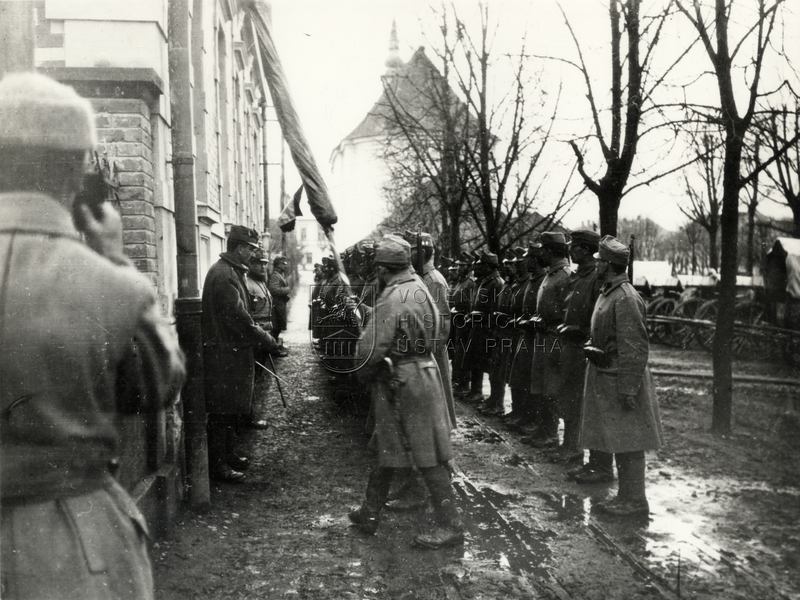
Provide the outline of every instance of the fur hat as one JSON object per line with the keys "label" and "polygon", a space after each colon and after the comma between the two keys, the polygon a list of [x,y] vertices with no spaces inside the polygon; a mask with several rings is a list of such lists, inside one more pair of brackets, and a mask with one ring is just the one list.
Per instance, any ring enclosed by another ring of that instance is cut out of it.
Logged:
{"label": "fur hat", "polygon": [[81,97],[71,88],[43,75],[35,73],[13,73],[0,80],[0,146],[25,147],[35,147],[69,151],[91,150],[97,143],[93,109],[89,101]]}

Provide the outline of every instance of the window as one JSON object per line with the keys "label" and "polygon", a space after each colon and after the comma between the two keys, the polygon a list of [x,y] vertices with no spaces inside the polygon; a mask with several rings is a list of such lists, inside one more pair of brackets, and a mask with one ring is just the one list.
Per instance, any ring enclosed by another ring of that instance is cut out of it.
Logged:
{"label": "window", "polygon": [[300,240],[301,242],[305,242],[307,238],[307,228],[303,226],[300,230]]}

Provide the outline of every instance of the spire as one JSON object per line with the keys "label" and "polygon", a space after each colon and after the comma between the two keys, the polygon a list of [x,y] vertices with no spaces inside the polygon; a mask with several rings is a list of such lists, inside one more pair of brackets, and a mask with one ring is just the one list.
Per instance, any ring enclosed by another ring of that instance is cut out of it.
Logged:
{"label": "spire", "polygon": [[385,64],[388,72],[391,72],[403,65],[399,55],[399,45],[397,32],[396,21],[393,20],[391,29],[389,45],[389,53]]}

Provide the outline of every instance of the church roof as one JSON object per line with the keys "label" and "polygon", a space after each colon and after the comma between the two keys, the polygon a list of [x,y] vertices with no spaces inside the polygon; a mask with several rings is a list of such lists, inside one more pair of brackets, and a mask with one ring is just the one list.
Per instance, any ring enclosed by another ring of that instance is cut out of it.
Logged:
{"label": "church roof", "polygon": [[436,102],[445,89],[450,93],[457,111],[465,111],[466,107],[449,86],[446,80],[425,53],[424,47],[419,47],[408,61],[391,70],[382,78],[384,89],[379,98],[358,125],[342,141],[350,141],[365,138],[384,136],[397,120],[390,99],[394,99],[396,107],[401,107],[411,120],[425,127],[435,127],[440,120],[442,104]]}

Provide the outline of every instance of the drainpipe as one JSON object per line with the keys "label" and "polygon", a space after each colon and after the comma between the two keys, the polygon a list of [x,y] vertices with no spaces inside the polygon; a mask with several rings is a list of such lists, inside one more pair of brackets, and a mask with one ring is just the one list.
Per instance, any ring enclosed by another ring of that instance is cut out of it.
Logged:
{"label": "drainpipe", "polygon": [[203,361],[201,323],[202,306],[199,291],[198,235],[195,196],[195,163],[193,145],[193,96],[191,84],[192,56],[191,0],[170,0],[169,5],[169,60],[171,101],[172,155],[177,254],[178,296],[175,303],[175,310],[179,340],[187,359],[187,380],[182,391],[189,502],[192,508],[201,509],[210,505],[210,495],[203,371]]}

